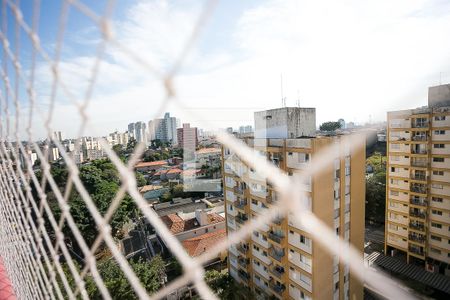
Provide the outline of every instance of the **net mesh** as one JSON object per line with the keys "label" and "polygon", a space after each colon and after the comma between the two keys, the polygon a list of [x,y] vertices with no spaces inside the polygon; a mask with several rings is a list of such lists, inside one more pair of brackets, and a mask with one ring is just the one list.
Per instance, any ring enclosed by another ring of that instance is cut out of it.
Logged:
{"label": "net mesh", "polygon": [[[73,155],[53,135],[52,121],[55,117],[55,107],[59,93],[77,108],[80,119],[78,137],[83,136],[85,130],[93,125],[87,112],[107,47],[113,48],[160,81],[166,94],[154,116],[161,115],[170,103],[181,109],[185,109],[173,85],[173,80],[178,74],[188,54],[211,15],[217,1],[207,1],[184,44],[168,70],[158,69],[144,53],[135,52],[114,36],[111,20],[115,1],[108,1],[103,12],[99,14],[88,5],[77,0],[61,1],[54,54],[50,55],[38,34],[40,19],[40,0],[30,1],[32,15],[25,18],[20,8],[20,2],[3,0],[0,37],[2,44],[2,90],[0,94],[1,115],[0,172],[0,255],[3,260],[17,296],[21,299],[62,299],[89,298],[86,279],[88,273],[98,288],[101,297],[108,299],[112,297],[98,269],[96,253],[102,244],[106,247],[125,275],[136,295],[142,299],[156,299],[166,297],[173,291],[188,284],[193,284],[202,298],[213,299],[218,298],[205,283],[203,265],[231,246],[249,237],[253,231],[262,228],[265,224],[289,211],[299,212],[294,216],[306,228],[310,230],[315,242],[322,244],[333,255],[338,255],[343,263],[348,265],[352,273],[372,289],[389,298],[410,299],[408,294],[390,279],[382,274],[363,267],[363,259],[360,253],[338,237],[325,225],[297,201],[291,201],[300,197],[302,192],[294,179],[283,173],[252,149],[234,137],[225,133],[218,135],[218,140],[233,152],[237,162],[244,162],[272,184],[280,193],[280,200],[256,218],[252,219],[237,231],[229,234],[227,238],[199,257],[191,258],[138,191],[133,168],[145,149],[143,145],[136,147],[131,158],[125,165],[105,141],[101,142],[107,156],[117,169],[122,183],[105,214],[101,213],[80,178],[80,173]],[[122,253],[111,233],[111,220],[125,195],[129,195],[143,216],[148,220],[183,267],[183,275],[163,287],[155,293],[149,294]],[[64,81],[60,73],[62,50],[70,10],[75,10],[91,20],[101,33],[85,90],[82,97],[75,96],[68,82]],[[48,153],[49,147],[38,146],[33,135],[33,124],[37,115],[41,117],[50,142],[57,147],[68,170],[68,181],[62,190],[52,176]],[[76,191],[84,202],[96,225],[97,235],[91,246],[87,243],[70,212],[68,198],[72,191]],[[38,103],[38,94],[35,87],[36,79],[37,60],[43,61],[51,70],[50,100],[43,109]],[[85,262],[81,270],[75,262],[71,248],[66,243],[64,229],[66,225],[80,249]],[[309,170],[311,175],[330,162],[332,148],[319,154],[322,162]],[[29,151],[34,151],[40,163],[42,175],[38,178],[28,155]],[[21,42],[31,43],[31,58],[24,62],[21,57]],[[48,189],[54,194],[56,202],[61,212],[60,216],[55,216],[48,198]],[[21,129],[23,129],[28,143],[15,142],[22,140]],[[203,119],[200,114],[196,119]]]}

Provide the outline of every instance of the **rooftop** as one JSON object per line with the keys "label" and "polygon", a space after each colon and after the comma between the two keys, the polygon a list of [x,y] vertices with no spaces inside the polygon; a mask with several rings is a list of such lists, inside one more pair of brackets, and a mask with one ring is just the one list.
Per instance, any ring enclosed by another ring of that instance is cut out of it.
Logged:
{"label": "rooftop", "polygon": [[140,193],[144,193],[149,191],[158,190],[163,188],[163,186],[159,185],[147,185],[143,186],[138,188],[138,189]]}
{"label": "rooftop", "polygon": [[140,162],[135,165],[135,168],[149,167],[154,166],[161,166],[169,164],[166,162],[168,161],[162,160],[161,161],[145,162]]}
{"label": "rooftop", "polygon": [[[177,214],[169,214],[160,218],[166,225],[173,234],[176,234],[191,230],[196,228],[201,227],[198,221],[195,217],[185,220]],[[215,213],[210,213],[207,215],[208,219],[208,224],[212,224],[219,223],[225,221],[223,217]]]}
{"label": "rooftop", "polygon": [[198,154],[206,154],[221,153],[221,149],[219,148],[202,148],[198,150],[195,152]]}
{"label": "rooftop", "polygon": [[183,241],[182,244],[187,252],[191,257],[195,257],[199,256],[210,249],[226,237],[226,229],[222,229],[217,231],[208,233],[189,239]]}

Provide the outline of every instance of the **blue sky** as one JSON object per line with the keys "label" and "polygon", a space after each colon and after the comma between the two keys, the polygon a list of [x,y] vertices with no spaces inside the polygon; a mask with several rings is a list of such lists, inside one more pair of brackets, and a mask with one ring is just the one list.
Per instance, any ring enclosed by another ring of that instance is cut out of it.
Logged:
{"label": "blue sky", "polygon": [[[387,110],[410,108],[426,104],[427,86],[450,82],[450,2],[442,0],[369,0],[362,3],[356,0],[335,1],[329,0],[252,0],[248,1],[220,1],[202,30],[174,83],[177,98],[194,116],[174,105],[165,108],[174,115],[197,126],[224,127],[251,124],[253,111],[280,106],[280,74],[283,73],[284,93],[288,105],[295,106],[299,97],[301,106],[316,107],[318,123],[339,118],[362,123],[371,119],[377,121],[384,120]],[[163,102],[165,91],[162,79],[140,65],[134,63],[116,47],[108,44],[88,108],[89,125],[84,134],[103,135],[117,129],[123,132],[129,122],[152,120]],[[112,22],[116,40],[137,53],[156,69],[163,73],[169,69],[183,48],[201,11],[204,1],[134,0],[117,0]],[[101,36],[98,26],[82,13],[72,7],[69,12],[59,68],[60,79],[78,102],[83,100]],[[50,67],[42,58],[38,57],[34,86],[37,94],[37,110],[33,116],[33,130],[36,138],[45,136],[42,120],[46,118],[53,76]],[[44,49],[53,58],[62,1],[42,0],[39,28],[39,36]],[[77,109],[59,88],[51,126],[69,136],[76,136],[81,121]],[[25,74],[30,75],[30,42],[22,29],[20,43],[20,61]],[[32,24],[32,1],[20,1],[25,22]],[[14,52],[14,19],[8,9],[8,37],[11,47]],[[84,1],[98,15],[104,11],[106,0]],[[29,106],[24,87],[20,86],[21,109],[26,112]],[[28,121],[26,113],[19,120],[22,129]],[[14,70],[9,63],[8,72],[14,85]],[[15,121],[14,110],[10,108],[11,120]],[[1,83],[2,93],[6,87]],[[0,55],[3,64],[3,50]]]}

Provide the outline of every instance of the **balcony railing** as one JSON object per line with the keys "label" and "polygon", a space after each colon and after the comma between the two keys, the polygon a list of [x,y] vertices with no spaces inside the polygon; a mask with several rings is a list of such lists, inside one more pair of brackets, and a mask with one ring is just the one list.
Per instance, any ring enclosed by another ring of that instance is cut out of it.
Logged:
{"label": "balcony railing", "polygon": [[428,165],[428,161],[420,160],[412,160],[411,165],[415,167],[427,167]]}
{"label": "balcony railing", "polygon": [[242,209],[246,207],[248,203],[247,201],[240,201],[235,203],[235,207],[239,209]]}
{"label": "balcony railing", "polygon": [[280,295],[284,294],[283,293],[286,289],[285,285],[283,284],[279,284],[272,281],[271,283],[270,281],[270,286],[273,291]]}
{"label": "balcony railing", "polygon": [[426,240],[424,236],[419,235],[415,234],[409,234],[409,240],[411,240],[417,242],[421,244],[424,244]]}
{"label": "balcony railing", "polygon": [[245,215],[239,215],[235,217],[235,221],[240,224],[244,224],[247,220],[248,222],[248,217]]}
{"label": "balcony railing", "polygon": [[412,140],[415,141],[427,141],[427,136],[417,135],[416,136],[412,136]]}
{"label": "balcony railing", "polygon": [[270,273],[274,275],[279,278],[281,278],[285,272],[284,268],[279,266],[277,266],[275,267],[270,269]]}
{"label": "balcony railing", "polygon": [[410,201],[411,204],[415,205],[422,206],[426,207],[428,205],[428,201],[424,199],[420,198],[411,198]]}
{"label": "balcony railing", "polygon": [[268,238],[273,241],[279,244],[281,244],[282,240],[284,239],[284,235],[282,234],[271,231],[268,234]]}
{"label": "balcony railing", "polygon": [[238,264],[242,267],[247,268],[247,267],[249,264],[249,259],[244,259],[240,258],[239,260],[238,258]]}
{"label": "balcony railing", "polygon": [[425,231],[425,226],[423,224],[412,222],[410,222],[409,225],[410,228],[413,229],[420,231]]}
{"label": "balcony railing", "polygon": [[429,152],[425,149],[414,149],[414,147],[411,151],[412,154],[426,154]]}
{"label": "balcony railing", "polygon": [[244,193],[244,189],[240,187],[236,186],[235,188],[234,186],[234,193],[237,194],[242,195]]}
{"label": "balcony railing", "polygon": [[419,193],[424,194],[428,193],[427,192],[427,187],[421,186],[411,186],[410,189],[411,192]]}
{"label": "balcony railing", "polygon": [[248,282],[249,278],[250,280],[250,275],[246,272],[242,270],[239,270],[238,272],[238,276],[243,280],[246,282]]}
{"label": "balcony railing", "polygon": [[424,174],[411,174],[410,178],[414,180],[425,181],[426,181],[426,175]]}
{"label": "balcony railing", "polygon": [[410,210],[410,216],[411,216],[424,219],[426,218],[426,213],[421,211],[414,210]]}
{"label": "balcony railing", "polygon": [[421,248],[411,247],[410,245],[409,250],[409,251],[415,254],[422,256],[424,256],[424,250]]}
{"label": "balcony railing", "polygon": [[246,255],[246,254],[248,251],[248,245],[245,245],[245,246],[241,244],[238,244],[236,247],[237,250],[241,253],[245,255]]}
{"label": "balcony railing", "polygon": [[427,128],[428,126],[428,122],[419,122],[417,123],[413,122],[412,124],[412,128]]}
{"label": "balcony railing", "polygon": [[272,247],[269,251],[269,255],[273,258],[280,262],[281,262],[281,261],[284,256],[285,255],[283,250],[279,251],[278,251],[273,248]]}

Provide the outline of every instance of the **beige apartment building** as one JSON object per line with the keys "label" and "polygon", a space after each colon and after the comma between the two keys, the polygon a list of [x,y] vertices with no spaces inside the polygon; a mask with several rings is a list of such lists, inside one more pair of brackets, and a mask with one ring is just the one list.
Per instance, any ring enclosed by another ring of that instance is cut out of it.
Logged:
{"label": "beige apartment building", "polygon": [[388,157],[387,170],[385,246],[387,255],[404,256],[408,262],[422,265],[429,271],[442,273],[450,276],[450,102],[450,85],[443,85],[429,88],[428,106],[415,109],[388,112],[387,145],[387,153]]}
{"label": "beige apartment building", "polygon": [[[291,176],[296,176],[309,168],[320,151],[330,145],[337,144],[333,162],[322,169],[320,173],[309,177],[301,183],[301,188],[306,192],[304,198],[292,201],[302,201],[331,229],[344,240],[350,243],[362,252],[364,240],[365,152],[364,138],[358,136],[356,141],[352,139],[352,146],[357,146],[358,150],[350,147],[350,136],[315,137],[315,109],[281,108],[255,113],[255,138],[245,139],[246,143],[262,153],[270,161]],[[351,273],[348,266],[341,262],[339,257],[331,255],[318,243],[312,239],[311,233],[304,228],[293,217],[294,211],[287,216],[281,216],[258,231],[254,231],[250,238],[229,248],[228,259],[229,272],[238,282],[247,286],[261,299],[273,297],[280,299],[363,299],[363,286]],[[277,202],[277,192],[273,187],[250,168],[240,161],[238,157],[224,146],[223,151],[223,177],[227,230],[227,234],[237,230]],[[285,125],[288,118],[293,125]],[[305,137],[305,132],[309,132],[310,137]],[[268,120],[259,124],[262,119]],[[265,134],[268,138],[260,138]],[[300,135],[304,137],[294,138]]]}

